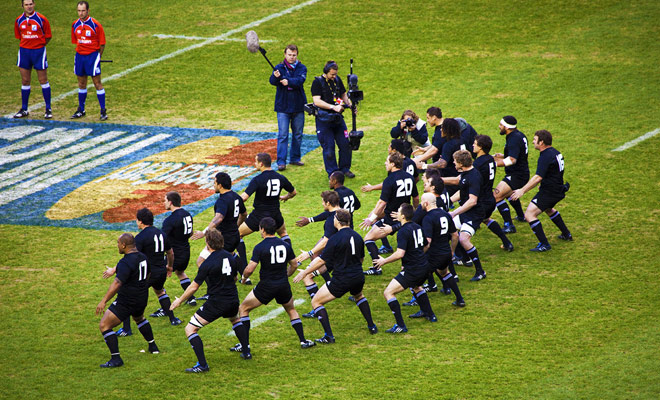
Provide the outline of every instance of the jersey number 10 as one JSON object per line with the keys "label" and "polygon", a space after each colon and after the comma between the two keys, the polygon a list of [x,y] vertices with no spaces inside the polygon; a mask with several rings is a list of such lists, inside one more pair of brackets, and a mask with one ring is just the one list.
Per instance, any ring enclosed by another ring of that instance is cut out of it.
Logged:
{"label": "jersey number 10", "polygon": [[282,263],[284,263],[286,259],[286,250],[285,246],[281,245],[276,245],[278,246],[270,247],[271,260],[271,264]]}

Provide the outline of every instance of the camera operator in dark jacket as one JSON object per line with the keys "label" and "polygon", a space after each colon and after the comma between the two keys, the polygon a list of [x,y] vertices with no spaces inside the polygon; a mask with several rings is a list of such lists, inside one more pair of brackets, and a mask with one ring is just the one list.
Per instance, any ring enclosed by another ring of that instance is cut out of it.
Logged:
{"label": "camera operator in dark jacket", "polygon": [[430,145],[428,137],[428,133],[425,121],[421,120],[412,110],[405,110],[402,115],[401,118],[398,122],[391,130],[390,134],[393,139],[402,139],[410,143],[410,152],[405,156],[409,157],[413,147],[426,147]]}
{"label": "camera operator in dark jacket", "polygon": [[[316,124],[317,138],[323,150],[323,158],[326,171],[329,177],[335,171],[340,170],[346,177],[351,178],[356,176],[350,171],[352,152],[348,138],[349,134],[342,113],[346,109],[350,110],[351,104],[342,80],[338,76],[338,65],[333,61],[329,61],[324,66],[323,75],[315,78],[311,86],[311,91],[314,105],[318,108],[316,116]],[[339,163],[337,164],[335,152],[335,141],[339,150]]]}
{"label": "camera operator in dark jacket", "polygon": [[276,87],[276,94],[274,110],[277,114],[278,128],[277,157],[278,170],[283,171],[286,167],[288,144],[289,125],[291,126],[292,138],[290,164],[302,166],[301,155],[301,146],[304,124],[304,106],[307,101],[303,86],[306,79],[307,69],[297,58],[298,54],[298,49],[296,45],[290,44],[284,50],[285,57],[282,63],[278,64],[270,77],[270,84]]}

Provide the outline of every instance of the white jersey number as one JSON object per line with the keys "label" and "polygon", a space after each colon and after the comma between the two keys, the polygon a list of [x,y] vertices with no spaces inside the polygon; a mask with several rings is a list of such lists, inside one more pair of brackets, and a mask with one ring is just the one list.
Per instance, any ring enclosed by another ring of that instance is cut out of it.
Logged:
{"label": "white jersey number", "polygon": [[235,199],[234,206],[234,210],[233,214],[234,218],[237,218],[239,215],[239,199]]}
{"label": "white jersey number", "polygon": [[192,217],[191,216],[187,216],[183,219],[184,231],[184,235],[188,235],[192,233],[193,227]]}
{"label": "white jersey number", "polygon": [[146,260],[139,262],[138,270],[139,274],[138,281],[142,281],[142,280],[146,279],[147,275],[147,262]]}
{"label": "white jersey number", "polygon": [[271,260],[271,264],[282,263],[286,262],[286,250],[285,246],[281,245],[276,245],[278,246],[270,247]]}
{"label": "white jersey number", "polygon": [[225,258],[223,261],[222,270],[222,274],[224,274],[228,276],[231,276],[232,269],[228,258]]}
{"label": "white jersey number", "polygon": [[346,209],[352,213],[354,212],[354,196],[352,195],[351,195],[344,197],[343,200],[344,203],[343,208]]}
{"label": "white jersey number", "polygon": [[408,178],[401,180],[396,180],[397,188],[396,197],[404,197],[411,196],[412,194],[412,190],[413,184],[412,179]]}
{"label": "white jersey number", "polygon": [[563,156],[562,154],[558,154],[556,157],[558,164],[559,170],[561,173],[564,169],[564,161]]}
{"label": "white jersey number", "polygon": [[423,235],[422,230],[418,228],[418,229],[412,232],[415,245],[415,248],[423,247]]}
{"label": "white jersey number", "polygon": [[162,234],[158,235],[154,235],[155,250],[154,250],[156,253],[165,251],[164,250],[164,239]]}
{"label": "white jersey number", "polygon": [[267,181],[267,189],[266,196],[272,197],[279,196],[280,192],[280,181],[277,179],[272,179]]}

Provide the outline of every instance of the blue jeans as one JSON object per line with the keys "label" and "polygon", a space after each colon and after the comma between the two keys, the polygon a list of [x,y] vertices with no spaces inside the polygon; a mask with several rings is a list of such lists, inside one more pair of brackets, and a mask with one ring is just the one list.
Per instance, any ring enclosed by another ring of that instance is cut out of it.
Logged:
{"label": "blue jeans", "polygon": [[[316,122],[317,138],[323,150],[323,155],[324,165],[328,176],[338,169],[345,174],[350,170],[352,158],[352,150],[348,138],[347,128],[343,118],[340,124],[331,124],[320,122],[317,117]],[[335,151],[335,142],[339,150],[339,165],[337,162]]]}
{"label": "blue jeans", "polygon": [[292,113],[285,113],[277,112],[278,130],[277,155],[277,165],[286,165],[288,145],[289,124],[291,127],[292,134],[291,155],[290,162],[299,162],[301,159],[301,146],[304,123],[304,112]]}

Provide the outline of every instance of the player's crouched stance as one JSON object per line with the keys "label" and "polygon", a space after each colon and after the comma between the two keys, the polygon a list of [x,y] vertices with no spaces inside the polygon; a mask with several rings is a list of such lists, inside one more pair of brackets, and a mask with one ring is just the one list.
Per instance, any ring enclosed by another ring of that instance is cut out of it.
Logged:
{"label": "player's crouched stance", "polygon": [[156,345],[149,321],[144,318],[144,313],[148,300],[148,275],[147,260],[145,255],[136,250],[134,238],[130,233],[124,233],[119,238],[117,243],[119,252],[125,256],[116,265],[116,276],[103,298],[96,308],[97,315],[102,313],[107,303],[118,292],[117,298],[105,312],[99,324],[99,328],[111,353],[111,359],[99,367],[106,368],[120,367],[124,364],[120,356],[117,336],[112,329],[128,317],[132,316],[145,340],[149,343],[149,352],[155,354],[160,352]]}
{"label": "player's crouched stance", "polygon": [[372,319],[371,312],[368,301],[363,295],[362,291],[365,280],[362,270],[362,262],[364,258],[364,242],[359,234],[350,228],[351,216],[350,211],[343,209],[335,211],[334,226],[339,231],[330,237],[321,255],[313,260],[306,269],[297,274],[293,281],[298,283],[318,269],[327,264],[328,268],[333,270],[332,279],[320,288],[312,298],[312,307],[324,330],[325,335],[315,341],[325,344],[335,343],[335,339],[329,322],[328,315],[324,305],[333,300],[341,297],[349,291],[354,297],[356,303],[367,323],[368,328],[371,334],[376,334],[378,330]]}
{"label": "player's crouched stance", "polygon": [[[254,271],[259,263],[261,265],[259,282],[256,286],[246,297],[239,307],[240,318],[246,329],[249,344],[249,337],[250,323],[249,312],[262,305],[267,304],[274,299],[282,306],[289,316],[292,327],[298,336],[301,348],[305,349],[316,345],[313,341],[305,339],[302,322],[299,315],[294,306],[294,300],[288,278],[296,269],[297,265],[293,251],[290,245],[282,239],[275,237],[277,229],[276,221],[270,217],[265,217],[260,222],[260,231],[263,241],[254,248],[252,257],[243,274],[242,280],[243,284]],[[241,351],[245,348],[240,343],[229,349],[233,351]]]}
{"label": "player's crouched stance", "polygon": [[402,270],[390,283],[384,291],[384,296],[397,322],[386,332],[393,333],[404,333],[408,331],[402,316],[400,305],[395,295],[403,291],[407,288],[412,288],[423,315],[431,322],[437,322],[437,318],[432,309],[428,297],[422,285],[427,279],[429,272],[428,265],[424,251],[427,241],[420,226],[412,221],[414,210],[412,205],[405,203],[399,207],[396,215],[397,219],[402,225],[397,234],[397,250],[390,256],[384,259],[380,258],[374,261],[374,265],[379,268],[388,263],[402,259]]}
{"label": "player's crouched stance", "polygon": [[199,329],[221,317],[229,319],[236,335],[244,349],[241,355],[242,359],[251,359],[247,338],[246,330],[238,316],[239,298],[236,286],[237,262],[234,256],[223,249],[224,239],[221,233],[215,229],[209,229],[205,234],[207,248],[210,253],[208,257],[200,266],[196,277],[180,298],[175,299],[169,310],[174,310],[194,294],[202,283],[206,282],[208,290],[209,298],[205,304],[193,315],[185,329],[185,333],[198,359],[197,365],[187,369],[186,372],[196,373],[207,372],[209,368],[205,357],[202,340],[197,333]]}

